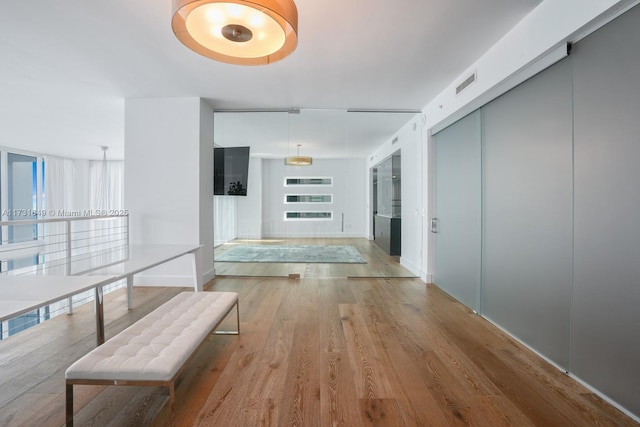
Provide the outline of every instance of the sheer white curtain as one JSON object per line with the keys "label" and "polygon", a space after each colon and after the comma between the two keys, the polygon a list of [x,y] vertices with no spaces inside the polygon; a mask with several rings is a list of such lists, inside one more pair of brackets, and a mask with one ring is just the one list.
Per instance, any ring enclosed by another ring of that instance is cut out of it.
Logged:
{"label": "sheer white curtain", "polygon": [[[74,165],[72,160],[49,156],[44,156],[45,165],[44,188],[44,209],[47,213],[47,219],[68,215],[66,214],[73,209],[74,181]],[[66,227],[64,223],[52,222],[43,225],[45,246],[44,255],[45,264],[51,266],[58,264],[54,261],[66,258]]]}
{"label": "sheer white curtain", "polygon": [[45,166],[45,184],[44,188],[45,200],[45,209],[50,210],[71,210],[73,207],[73,192],[74,170],[74,165],[72,160],[49,156],[44,156]]}
{"label": "sheer white curtain", "polygon": [[[99,161],[89,161],[88,175],[85,168],[76,168],[73,160],[50,156],[44,156],[44,203],[42,208],[48,215],[44,218],[53,219],[65,216],[83,216],[96,209],[117,210],[124,210],[124,161],[108,161],[106,170],[108,197],[103,197],[104,192],[98,189],[102,186],[103,163]],[[43,223],[40,243],[37,248],[39,255],[45,261],[41,270],[43,274],[58,274],[65,271],[67,254],[67,230],[64,222]],[[109,233],[121,225],[110,225],[116,219],[108,221],[75,221],[71,227],[72,239],[72,255],[81,257],[86,253],[99,250],[101,246],[95,235]],[[88,180],[89,193],[88,197],[90,205],[86,207],[86,198],[80,193],[74,197],[77,187],[74,182],[78,179]],[[68,306],[68,300],[63,300],[49,305],[50,316],[53,317],[65,312]],[[73,296],[73,305],[91,301],[93,297],[93,290]],[[125,285],[124,280],[105,287],[105,294],[112,290]],[[106,207],[98,204],[99,197],[107,200]],[[118,228],[116,233],[121,233]]]}
{"label": "sheer white curtain", "polygon": [[[44,180],[44,200],[43,209],[48,213],[47,218],[51,219],[67,215],[74,207],[74,188],[75,168],[72,160],[50,156],[44,156],[45,169]],[[57,271],[64,271],[66,267],[67,245],[67,235],[66,224],[59,222],[53,222],[43,224],[44,246],[42,257],[44,261],[43,273],[47,274],[50,270]],[[65,312],[68,306],[68,300],[62,300],[49,305],[49,316],[54,317]]]}
{"label": "sheer white curtain", "polygon": [[[124,161],[89,161],[89,206],[94,215],[110,215],[117,211],[124,211]],[[127,231],[123,225],[127,222],[117,219],[91,221],[87,238],[90,243],[90,250],[92,254],[92,258],[96,264],[111,262],[114,260],[109,252],[112,248],[127,245]],[[126,281],[122,280],[111,284],[102,288],[105,294],[126,285]],[[88,300],[92,298],[91,294],[87,296]]]}
{"label": "sheer white curtain", "polygon": [[[124,161],[106,161],[91,161],[89,169],[90,179],[90,205],[94,215],[102,216],[115,214],[124,209]],[[92,222],[91,249],[95,256],[100,256],[98,251],[107,250],[126,245],[126,232],[122,219],[111,219],[109,220],[101,220]]]}
{"label": "sheer white curtain", "polygon": [[[90,161],[90,203],[91,209],[124,210],[124,161],[106,161],[106,173],[105,170],[105,163],[102,161]],[[107,181],[105,187],[104,182],[105,177]]]}

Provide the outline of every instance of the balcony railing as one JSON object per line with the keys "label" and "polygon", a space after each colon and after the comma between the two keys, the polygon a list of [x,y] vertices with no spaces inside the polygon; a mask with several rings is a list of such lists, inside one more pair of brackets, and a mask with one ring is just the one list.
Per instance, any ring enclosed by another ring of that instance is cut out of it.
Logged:
{"label": "balcony railing", "polygon": [[[99,253],[126,246],[129,241],[129,215],[113,215],[111,216],[87,216],[26,220],[4,221],[0,222],[0,231],[2,238],[0,249],[0,273],[13,275],[28,274],[63,274],[72,275],[82,274],[78,267],[71,268],[75,265],[81,265],[82,259],[92,257]],[[23,230],[19,234],[15,230]],[[20,238],[14,238],[17,233]]]}
{"label": "balcony railing", "polygon": [[[113,257],[109,256],[125,247],[129,244],[129,215],[112,215],[108,216],[79,216],[42,219],[0,221],[0,282],[3,276],[14,275],[75,275],[90,274],[92,270],[105,267]],[[0,339],[1,339],[62,313],[70,313],[73,307],[93,300],[93,292],[87,292],[41,308],[32,313],[3,322],[0,326]],[[124,280],[104,287],[104,293],[124,286]]]}

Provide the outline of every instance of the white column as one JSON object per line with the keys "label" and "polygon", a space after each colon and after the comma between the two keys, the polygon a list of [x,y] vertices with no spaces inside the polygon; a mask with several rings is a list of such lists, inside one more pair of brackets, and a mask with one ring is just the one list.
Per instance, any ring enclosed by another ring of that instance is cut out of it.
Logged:
{"label": "white column", "polygon": [[[199,98],[190,98],[130,99],[125,100],[125,206],[130,212],[130,244],[203,244],[200,271],[205,283],[213,277],[213,109]],[[135,276],[135,284],[178,286],[193,286],[193,265],[187,256]]]}

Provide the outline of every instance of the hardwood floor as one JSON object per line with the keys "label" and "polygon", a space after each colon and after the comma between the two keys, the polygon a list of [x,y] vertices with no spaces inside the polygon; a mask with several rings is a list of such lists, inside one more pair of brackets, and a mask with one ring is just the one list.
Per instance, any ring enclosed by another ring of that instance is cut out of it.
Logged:
{"label": "hardwood floor", "polygon": [[[243,278],[218,278],[207,286],[207,291],[234,291],[240,294],[241,336],[212,336],[191,362],[177,383],[175,417],[179,426],[435,426],[466,425],[493,426],[630,426],[636,423],[432,285],[426,285],[416,278],[325,279]],[[82,306],[71,316],[58,317],[0,342],[0,426],[61,426],[64,422],[64,369],[94,346],[95,334],[92,306]],[[79,426],[170,425],[167,390],[153,387],[80,386],[76,387],[75,420]],[[181,288],[135,288],[135,309],[128,311],[125,292],[118,291],[105,297],[106,333],[108,338],[177,293]],[[221,327],[233,328],[235,319],[233,315]]]}
{"label": "hardwood floor", "polygon": [[214,253],[214,259],[231,248],[238,245],[353,245],[367,262],[366,264],[332,264],[310,263],[245,263],[223,262],[215,261],[216,276],[247,276],[270,277],[287,277],[291,274],[299,274],[301,278],[310,277],[414,277],[416,276],[400,264],[399,257],[390,257],[372,241],[362,238],[320,238],[288,239],[235,240],[216,247]]}

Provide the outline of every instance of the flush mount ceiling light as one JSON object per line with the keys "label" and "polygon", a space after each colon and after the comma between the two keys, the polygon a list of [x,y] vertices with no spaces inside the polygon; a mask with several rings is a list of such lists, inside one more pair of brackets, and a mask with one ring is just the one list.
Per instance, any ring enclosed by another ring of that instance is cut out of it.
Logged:
{"label": "flush mount ceiling light", "polygon": [[300,156],[299,152],[301,144],[297,144],[298,149],[297,152],[297,156],[293,156],[285,157],[284,164],[290,166],[307,166],[312,165],[312,157],[304,156]]}
{"label": "flush mount ceiling light", "polygon": [[259,65],[272,63],[282,59],[294,51],[297,45],[298,16],[296,6],[292,0],[173,0],[173,9],[172,28],[178,39],[190,49],[206,57],[223,62],[241,65]]}

